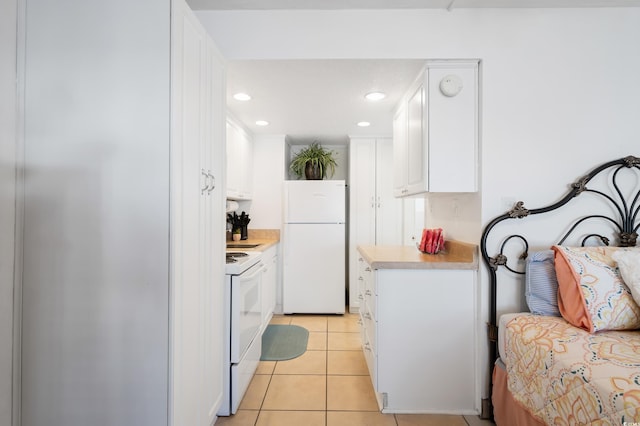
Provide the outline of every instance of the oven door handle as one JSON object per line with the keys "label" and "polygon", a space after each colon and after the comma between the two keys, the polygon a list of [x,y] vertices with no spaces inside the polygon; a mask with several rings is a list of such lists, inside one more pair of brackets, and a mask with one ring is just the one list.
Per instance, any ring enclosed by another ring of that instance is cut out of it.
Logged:
{"label": "oven door handle", "polygon": [[245,275],[246,271],[238,276],[239,277],[241,281],[250,280],[254,278],[258,274],[262,273],[263,266],[264,266],[260,260],[258,263],[250,267],[248,271],[255,268],[255,271],[248,275]]}

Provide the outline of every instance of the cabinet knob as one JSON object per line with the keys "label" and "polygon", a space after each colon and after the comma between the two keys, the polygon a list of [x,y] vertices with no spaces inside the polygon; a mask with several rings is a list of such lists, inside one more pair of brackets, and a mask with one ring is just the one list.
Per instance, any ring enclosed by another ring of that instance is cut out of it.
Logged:
{"label": "cabinet knob", "polygon": [[365,293],[365,295],[369,296],[373,295],[372,294],[370,290],[366,290]]}

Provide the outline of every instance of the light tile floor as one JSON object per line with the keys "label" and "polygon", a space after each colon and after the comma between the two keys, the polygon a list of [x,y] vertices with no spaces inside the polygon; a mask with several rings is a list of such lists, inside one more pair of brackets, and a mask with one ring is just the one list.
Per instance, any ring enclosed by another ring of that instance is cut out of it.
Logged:
{"label": "light tile floor", "polygon": [[482,420],[475,416],[383,414],[379,412],[360,342],[358,323],[358,315],[346,314],[342,316],[281,315],[273,317],[271,324],[294,324],[302,326],[309,330],[309,340],[306,353],[292,360],[261,362],[236,414],[229,417],[219,417],[215,426],[400,426],[478,426],[493,425],[492,422]]}

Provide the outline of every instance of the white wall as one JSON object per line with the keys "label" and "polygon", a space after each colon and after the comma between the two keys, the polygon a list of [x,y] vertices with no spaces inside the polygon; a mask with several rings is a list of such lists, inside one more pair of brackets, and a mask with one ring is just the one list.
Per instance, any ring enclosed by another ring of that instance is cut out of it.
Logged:
{"label": "white wall", "polygon": [[634,120],[640,105],[640,82],[637,77],[640,55],[635,42],[640,38],[640,8],[598,8],[590,9],[489,9],[441,11],[437,10],[299,11],[199,11],[198,15],[228,59],[363,58],[481,58],[482,124],[481,140],[483,212],[484,220],[502,211],[501,197],[530,194],[531,203],[539,204],[558,194],[557,182],[569,182],[599,161],[631,154],[638,128]]}
{"label": "white wall", "polygon": [[0,213],[0,376],[0,425],[12,425],[12,356],[13,348],[14,252],[15,201],[16,117],[16,40],[17,0],[0,1],[0,94],[0,165],[0,203],[2,207]]}
{"label": "white wall", "polygon": [[429,194],[425,195],[425,227],[430,228],[443,228],[445,232],[445,238],[477,244],[481,235],[481,221],[480,217],[481,209],[481,193],[447,193],[445,194]]}
{"label": "white wall", "polygon": [[[640,50],[636,47],[640,36],[640,8],[596,8],[586,9],[455,9],[451,12],[436,10],[248,11],[199,11],[198,15],[227,59],[402,58],[481,58],[481,191],[479,197],[466,200],[483,224],[504,211],[504,199],[513,198],[525,200],[527,206],[538,207],[556,200],[574,180],[599,163],[631,154],[639,156],[637,114],[640,109],[640,81],[636,75],[640,65]],[[445,222],[458,239],[477,242],[481,229],[466,225],[462,219]],[[487,317],[487,286],[485,272],[481,271],[482,317]],[[451,200],[437,200],[436,215],[451,209]]]}
{"label": "white wall", "polygon": [[24,273],[22,283],[21,425],[120,424],[167,424],[168,406],[169,280],[170,52],[170,1],[113,2],[64,0],[55,2],[32,0],[26,2],[25,100],[24,162],[26,171],[24,198]]}

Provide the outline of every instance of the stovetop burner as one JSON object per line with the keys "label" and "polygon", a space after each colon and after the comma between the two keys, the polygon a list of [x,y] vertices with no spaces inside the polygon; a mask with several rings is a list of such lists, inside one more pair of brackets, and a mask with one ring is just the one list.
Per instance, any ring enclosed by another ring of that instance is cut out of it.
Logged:
{"label": "stovetop burner", "polygon": [[226,266],[225,270],[227,275],[239,275],[261,260],[261,252],[253,251],[248,252],[230,251],[226,253]]}
{"label": "stovetop burner", "polygon": [[244,252],[227,252],[226,255],[228,257],[244,257],[248,256],[248,254]]}
{"label": "stovetop burner", "polygon": [[243,252],[226,252],[226,262],[227,264],[231,263],[235,263],[239,261],[241,257],[242,258],[249,256],[247,253]]}

